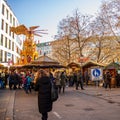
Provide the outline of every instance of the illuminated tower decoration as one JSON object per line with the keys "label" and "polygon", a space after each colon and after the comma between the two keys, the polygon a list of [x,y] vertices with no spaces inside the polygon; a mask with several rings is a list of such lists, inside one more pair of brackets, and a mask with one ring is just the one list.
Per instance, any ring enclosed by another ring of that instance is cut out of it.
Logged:
{"label": "illuminated tower decoration", "polygon": [[26,37],[23,43],[23,50],[21,50],[20,55],[20,59],[18,64],[23,65],[29,63],[33,60],[35,60],[38,56],[38,52],[36,50],[36,43],[34,41],[34,36],[37,36],[42,37],[41,34],[47,34],[45,33],[41,32],[46,30],[35,30],[40,26],[33,26],[28,28],[30,29],[28,29],[23,25],[21,25],[17,27],[11,27],[11,31],[18,35],[21,35],[22,34],[26,36]]}

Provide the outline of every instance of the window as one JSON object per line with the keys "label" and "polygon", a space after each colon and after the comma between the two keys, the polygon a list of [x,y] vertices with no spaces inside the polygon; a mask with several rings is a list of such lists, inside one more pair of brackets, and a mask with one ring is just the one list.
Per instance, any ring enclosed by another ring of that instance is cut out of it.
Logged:
{"label": "window", "polygon": [[12,51],[14,51],[14,42],[12,42]]}
{"label": "window", "polygon": [[2,13],[4,16],[4,13],[5,7],[3,3],[2,8]]}
{"label": "window", "polygon": [[4,30],[4,20],[2,19],[1,29]]}
{"label": "window", "polygon": [[8,24],[6,22],[6,33],[8,33]]}
{"label": "window", "polygon": [[7,52],[5,50],[5,56],[4,59],[6,63],[7,61]]}
{"label": "window", "polygon": [[5,37],[5,46],[7,49],[7,37]]}
{"label": "window", "polygon": [[9,40],[9,49],[11,49],[11,40]]}
{"label": "window", "polygon": [[14,40],[14,33],[12,33],[12,37]]}
{"label": "window", "polygon": [[9,26],[9,36],[11,36],[11,31]]}
{"label": "window", "polygon": [[13,18],[13,26],[15,26],[15,18]]}
{"label": "window", "polygon": [[9,18],[9,14],[7,8],[6,10],[6,14],[7,20]]}
{"label": "window", "polygon": [[10,23],[12,23],[12,14],[10,14]]}
{"label": "window", "polygon": [[0,50],[0,62],[2,62],[3,50]]}
{"label": "window", "polygon": [[3,45],[3,35],[1,34],[0,46],[1,45]]}

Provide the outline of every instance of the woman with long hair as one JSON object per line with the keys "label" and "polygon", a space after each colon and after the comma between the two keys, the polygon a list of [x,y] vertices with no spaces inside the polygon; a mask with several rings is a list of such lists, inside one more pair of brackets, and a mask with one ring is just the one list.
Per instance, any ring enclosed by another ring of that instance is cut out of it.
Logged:
{"label": "woman with long hair", "polygon": [[42,115],[42,120],[47,120],[48,118],[48,111],[49,113],[52,109],[52,104],[53,104],[51,100],[51,82],[50,77],[49,77],[47,72],[44,70],[40,70],[39,73],[39,78],[38,78],[36,83],[35,86],[35,91],[38,91],[38,105],[39,111]]}

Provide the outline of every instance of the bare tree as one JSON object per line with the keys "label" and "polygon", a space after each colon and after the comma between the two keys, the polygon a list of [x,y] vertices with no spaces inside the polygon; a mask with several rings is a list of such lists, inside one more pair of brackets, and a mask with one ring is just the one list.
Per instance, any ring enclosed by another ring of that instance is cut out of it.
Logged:
{"label": "bare tree", "polygon": [[120,50],[120,24],[120,0],[113,0],[108,2],[104,1],[101,6],[100,10],[97,16],[93,21],[92,16],[84,15],[83,15],[76,9],[72,17],[67,16],[66,18],[61,21],[60,22],[58,28],[57,40],[58,44],[55,48],[54,46],[54,56],[60,60],[65,63],[69,63],[75,60],[80,57],[89,57],[94,60],[98,62],[104,63],[113,61],[115,59],[120,57],[118,54]]}
{"label": "bare tree", "polygon": [[[118,11],[119,7],[116,7],[116,5],[120,6],[116,3],[120,3],[119,0],[115,0],[111,2],[103,2],[99,13],[95,20],[92,22],[91,27],[92,35],[93,37],[92,42],[88,43],[91,45],[92,49],[89,50],[91,50],[89,56],[93,56],[91,57],[98,62],[100,62],[104,63],[113,61],[116,57],[116,48],[118,48],[118,43],[120,39],[119,40],[118,33],[119,33],[117,28],[116,25],[117,24],[119,23],[118,18]],[[117,43],[116,41],[117,39]]]}
{"label": "bare tree", "polygon": [[106,26],[107,30],[107,31],[109,34],[109,36],[114,36],[119,44],[120,42],[120,40],[118,36],[120,35],[119,25],[120,21],[120,0],[113,0],[109,2],[107,1],[106,3],[105,0],[102,4],[99,15],[100,17],[101,15],[104,21],[104,25]]}
{"label": "bare tree", "polygon": [[72,37],[74,37],[77,43],[77,48],[76,50],[78,51],[78,55],[79,57],[83,57],[84,56],[84,52],[83,50],[85,46],[87,41],[91,38],[90,33],[89,25],[92,17],[87,15],[83,15],[76,9],[71,20],[70,25],[72,31],[71,32]]}
{"label": "bare tree", "polygon": [[53,45],[53,49],[54,53],[53,51],[53,56],[57,58],[59,57],[59,61],[65,64],[68,64],[74,60],[72,59],[76,56],[73,55],[76,55],[76,47],[74,43],[74,40],[71,35],[71,29],[69,25],[71,19],[72,18],[67,16],[66,18],[60,21],[58,28],[58,35],[55,37],[57,37],[57,41],[53,43],[55,43],[57,44],[55,46],[55,44]]}

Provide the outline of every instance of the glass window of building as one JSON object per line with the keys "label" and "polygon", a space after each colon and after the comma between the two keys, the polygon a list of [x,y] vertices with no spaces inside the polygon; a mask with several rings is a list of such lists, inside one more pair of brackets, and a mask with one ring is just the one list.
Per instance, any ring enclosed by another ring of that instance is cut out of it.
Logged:
{"label": "glass window of building", "polygon": [[12,33],[12,37],[14,40],[14,33]]}
{"label": "glass window of building", "polygon": [[10,23],[12,23],[12,14],[10,14]]}
{"label": "glass window of building", "polygon": [[3,35],[1,33],[0,45],[3,45]]}
{"label": "glass window of building", "polygon": [[15,18],[13,18],[13,26],[15,26]]}
{"label": "glass window of building", "polygon": [[4,20],[2,18],[1,29],[4,30]]}
{"label": "glass window of building", "polygon": [[7,49],[7,37],[5,37],[5,46]]}
{"label": "glass window of building", "polygon": [[2,61],[5,61],[5,51],[2,51],[2,56],[3,54]]}
{"label": "glass window of building", "polygon": [[9,50],[9,39],[7,37],[7,47]]}
{"label": "glass window of building", "polygon": [[9,17],[9,13],[7,8],[6,10],[6,14],[7,20]]}
{"label": "glass window of building", "polygon": [[9,26],[9,36],[11,36],[11,31]]}
{"label": "glass window of building", "polygon": [[14,51],[14,42],[12,42],[12,51]]}
{"label": "glass window of building", "polygon": [[9,49],[11,49],[11,40],[9,38]]}
{"label": "glass window of building", "polygon": [[5,50],[5,57],[4,58],[6,63],[7,61],[7,52]]}
{"label": "glass window of building", "polygon": [[5,7],[3,3],[2,6],[2,13],[4,16]]}
{"label": "glass window of building", "polygon": [[0,50],[0,62],[2,62],[3,50]]}
{"label": "glass window of building", "polygon": [[6,22],[6,33],[8,33],[8,24]]}

